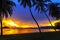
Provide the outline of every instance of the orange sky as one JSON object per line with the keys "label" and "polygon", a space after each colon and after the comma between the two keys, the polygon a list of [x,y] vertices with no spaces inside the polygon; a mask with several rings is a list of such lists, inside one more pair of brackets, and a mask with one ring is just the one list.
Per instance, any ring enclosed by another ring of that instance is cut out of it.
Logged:
{"label": "orange sky", "polygon": [[[33,27],[31,28],[37,27],[35,23],[33,22],[23,22],[25,21],[14,19],[11,18],[7,19],[3,19],[3,26],[15,27],[26,28],[30,28]],[[45,20],[38,23],[40,24],[38,25],[43,26],[50,26],[49,22]],[[59,22],[57,21],[52,21],[53,26],[55,22]]]}
{"label": "orange sky", "polygon": [[[20,20],[14,19],[8,18],[10,19],[3,19],[3,26],[8,26],[10,28],[33,28],[37,27],[35,23],[31,22],[25,22]],[[23,30],[21,31],[22,30],[10,29],[4,29],[3,32],[4,32],[3,35],[12,34],[18,34],[20,30],[20,34],[21,33],[29,33],[31,31],[27,30]],[[45,26],[50,26],[49,22],[45,20],[40,22],[39,21],[39,25],[44,27]],[[54,24],[55,23],[57,22],[60,21],[59,19],[58,21],[56,20],[54,21],[52,21],[53,26]],[[47,30],[44,32],[51,31],[55,31],[52,29],[51,30]],[[8,30],[10,31],[7,31]]]}

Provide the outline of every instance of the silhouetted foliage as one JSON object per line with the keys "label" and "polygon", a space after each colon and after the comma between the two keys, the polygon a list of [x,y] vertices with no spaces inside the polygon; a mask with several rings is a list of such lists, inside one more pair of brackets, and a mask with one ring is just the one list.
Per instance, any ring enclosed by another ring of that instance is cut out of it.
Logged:
{"label": "silhouetted foliage", "polygon": [[52,17],[58,19],[56,20],[60,19],[60,7],[57,6],[60,5],[59,3],[51,3],[49,6],[49,15],[52,16]]}
{"label": "silhouetted foliage", "polygon": [[32,4],[30,0],[18,0],[18,2],[22,2],[19,4],[21,5],[25,8],[27,7],[25,6],[31,7],[31,3]]}
{"label": "silhouetted foliage", "polygon": [[31,3],[32,0],[17,0],[20,1],[22,6],[23,6],[25,9],[27,5],[29,8],[29,10],[33,19],[37,25],[39,29],[40,33],[41,31],[39,27],[39,25],[33,14],[31,10],[32,5],[32,1]]}
{"label": "silhouetted foliage", "polygon": [[60,29],[60,22],[56,22],[58,23],[55,23],[55,27],[56,29]]}
{"label": "silhouetted foliage", "polygon": [[38,13],[44,13],[46,16],[48,20],[51,25],[52,28],[55,29],[56,32],[56,30],[53,26],[48,15],[45,13],[47,12],[49,8],[48,7],[49,4],[46,4],[46,2],[51,2],[51,0],[34,0],[36,1],[33,0],[33,7],[34,5],[37,11],[38,9]]}
{"label": "silhouetted foliage", "polygon": [[[33,6],[35,6],[35,9],[39,11],[37,12],[45,12],[47,7],[49,6],[45,3],[47,2],[51,2],[51,0],[34,0],[36,1],[33,0]],[[45,9],[45,7],[46,7],[46,8]]]}
{"label": "silhouetted foliage", "polygon": [[[13,6],[17,6],[16,5],[13,1],[9,0],[0,0],[0,19],[1,31],[1,37],[2,35],[2,18],[5,17],[7,18],[10,14],[11,17],[13,10]],[[8,14],[9,14],[9,15],[8,16]]]}
{"label": "silhouetted foliage", "polygon": [[[48,11],[45,9],[49,6],[45,3],[47,2],[51,2],[51,0],[19,0],[17,1],[22,3],[19,5],[22,5],[25,9],[27,5],[28,6],[32,17],[36,23],[38,27],[39,28],[39,25],[37,21],[34,17],[33,13],[32,15],[31,7],[35,6],[36,10],[38,10],[39,13]],[[47,14],[45,12],[45,14],[49,21],[51,25],[52,27],[53,25],[51,23],[51,22]],[[53,28],[54,28],[54,27],[53,26]],[[41,29],[39,29],[39,30],[40,30]]]}
{"label": "silhouetted foliage", "polygon": [[3,7],[0,7],[0,15],[2,15],[4,17],[8,17],[8,13],[11,17],[13,9],[11,8],[14,6],[15,6],[17,5],[13,2],[9,0],[4,0],[0,1],[1,3],[2,1],[2,5],[1,6]]}

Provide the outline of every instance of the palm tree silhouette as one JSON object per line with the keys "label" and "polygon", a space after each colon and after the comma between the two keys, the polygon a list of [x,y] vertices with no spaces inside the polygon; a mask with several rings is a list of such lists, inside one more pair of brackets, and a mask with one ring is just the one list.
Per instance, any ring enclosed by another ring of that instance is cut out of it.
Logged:
{"label": "palm tree silhouette", "polygon": [[59,3],[51,3],[49,7],[49,15],[52,16],[52,17],[58,19],[56,20],[60,19],[60,7],[57,6],[60,5]]}
{"label": "palm tree silhouette", "polygon": [[[51,0],[44,0],[46,1],[42,0],[34,0],[36,1],[33,0],[33,4],[34,2],[33,6],[37,5],[36,6],[36,10],[38,10],[38,13],[44,13],[49,21],[49,22],[51,25],[52,26],[53,26],[50,20],[48,15],[46,14],[47,10],[48,9],[44,8],[49,6],[45,3],[47,2],[51,2]],[[46,10],[45,11],[45,9],[46,9]],[[55,31],[56,31],[56,30],[55,29]]]}
{"label": "palm tree silhouette", "polygon": [[[58,7],[59,3],[52,3],[50,4],[49,5],[49,15],[53,17],[54,18],[56,18],[58,20],[60,17],[60,8]],[[57,30],[53,27],[55,30],[55,31]]]}
{"label": "palm tree silhouette", "polygon": [[33,19],[37,25],[40,33],[41,31],[39,25],[37,21],[32,13],[31,9],[32,5],[32,2],[31,1],[33,0],[18,0],[19,3],[21,1],[21,5],[23,5],[24,9],[27,5],[29,8],[29,10]]}
{"label": "palm tree silhouette", "polygon": [[0,9],[0,19],[1,31],[1,37],[3,34],[2,23],[3,17],[7,18],[8,17],[8,13],[11,17],[13,9],[11,8],[14,6],[15,6],[17,5],[13,2],[9,0],[0,0],[0,6],[1,4]]}

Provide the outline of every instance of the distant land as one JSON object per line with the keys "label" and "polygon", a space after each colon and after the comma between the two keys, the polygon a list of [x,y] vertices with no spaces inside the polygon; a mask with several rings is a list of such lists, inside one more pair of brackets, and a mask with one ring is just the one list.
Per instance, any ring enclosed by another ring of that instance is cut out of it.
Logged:
{"label": "distant land", "polygon": [[[32,28],[34,27],[24,28],[15,27],[10,29],[38,29],[38,27]],[[52,26],[41,26],[40,29],[52,29]],[[2,27],[5,28],[11,28],[9,27]]]}

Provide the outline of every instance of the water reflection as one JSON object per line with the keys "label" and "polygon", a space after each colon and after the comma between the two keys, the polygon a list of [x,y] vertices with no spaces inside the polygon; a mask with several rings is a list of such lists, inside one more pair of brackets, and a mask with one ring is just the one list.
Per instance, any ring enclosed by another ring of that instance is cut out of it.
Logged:
{"label": "water reflection", "polygon": [[[39,30],[37,29],[3,29],[3,35],[7,35],[14,34],[23,34],[28,33],[39,32]],[[42,32],[54,32],[56,30],[52,29],[41,29]],[[59,31],[58,28],[57,31]]]}
{"label": "water reflection", "polygon": [[3,29],[3,35],[15,34],[22,34],[35,32],[39,32],[38,29]]}

